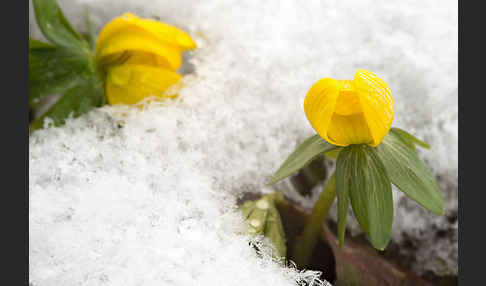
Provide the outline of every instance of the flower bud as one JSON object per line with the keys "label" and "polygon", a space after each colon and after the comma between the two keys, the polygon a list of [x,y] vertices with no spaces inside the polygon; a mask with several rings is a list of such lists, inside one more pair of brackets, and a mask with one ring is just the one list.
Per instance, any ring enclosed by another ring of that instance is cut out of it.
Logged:
{"label": "flower bud", "polygon": [[312,126],[320,136],[333,145],[346,146],[353,144],[366,144],[375,147],[379,144],[391,128],[394,115],[394,110],[392,94],[387,84],[380,78],[371,72],[360,69],[355,74],[353,80],[335,80],[331,78],[323,78],[313,85],[305,97],[304,106],[305,113]]}
{"label": "flower bud", "polygon": [[132,14],[126,13],[120,17],[114,19],[103,28],[97,40],[96,60],[106,72],[106,83],[105,90],[109,104],[133,104],[148,96],[165,96],[164,91],[180,80],[181,76],[175,72],[182,65],[182,52],[196,48],[196,44],[188,34],[177,28],[155,20],[139,18]]}

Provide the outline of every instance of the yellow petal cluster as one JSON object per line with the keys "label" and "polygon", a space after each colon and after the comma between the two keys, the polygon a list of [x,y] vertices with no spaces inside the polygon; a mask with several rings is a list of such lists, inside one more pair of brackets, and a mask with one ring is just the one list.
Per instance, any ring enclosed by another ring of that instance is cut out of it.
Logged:
{"label": "yellow petal cluster", "polygon": [[196,48],[196,44],[188,34],[177,28],[161,22],[149,19],[142,19],[130,13],[126,13],[120,17],[114,19],[104,27],[97,38],[96,49],[96,59],[106,72],[105,92],[109,104],[134,104],[148,96],[171,97],[165,95],[165,91],[179,81],[182,77],[176,72],[182,63],[182,52]]}
{"label": "yellow petal cluster", "polygon": [[374,147],[379,144],[391,128],[394,115],[394,104],[391,92],[388,86],[383,80],[373,73],[365,70],[358,69],[352,80],[335,80],[331,78],[324,78],[315,83],[308,92],[304,101],[304,108],[306,116],[312,126],[321,137],[332,144],[339,146],[347,146],[353,144],[367,144]]}

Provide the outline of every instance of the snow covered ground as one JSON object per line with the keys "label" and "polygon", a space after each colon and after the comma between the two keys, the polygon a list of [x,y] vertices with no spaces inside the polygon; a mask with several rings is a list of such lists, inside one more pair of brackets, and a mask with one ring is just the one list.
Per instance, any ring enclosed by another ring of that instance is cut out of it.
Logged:
{"label": "snow covered ground", "polygon": [[[241,220],[235,210],[236,199],[245,192],[260,192],[264,183],[299,142],[314,133],[303,113],[303,99],[310,86],[322,77],[351,78],[357,68],[369,69],[383,78],[391,88],[395,102],[395,126],[409,130],[432,145],[432,150],[421,152],[439,179],[441,189],[445,193],[447,216],[436,217],[395,191],[396,208],[392,237],[400,244],[405,234],[417,240],[418,256],[414,269],[418,272],[457,273],[457,221],[450,222],[457,206],[457,1],[353,1],[349,0],[327,1],[170,1],[73,0],[60,3],[68,18],[79,28],[83,27],[82,14],[86,6],[99,28],[111,19],[129,11],[143,17],[155,17],[184,29],[194,36],[199,47],[189,58],[185,85],[178,100],[162,105],[153,104],[144,110],[124,106],[104,107],[69,122],[63,127],[37,131],[30,137],[29,164],[30,281],[33,285],[293,285],[316,278],[313,272],[301,273],[273,262],[266,256],[260,259],[248,245],[249,237],[241,235]],[[435,240],[436,230],[451,229],[451,235]],[[35,24],[31,23],[31,35],[39,37]]]}

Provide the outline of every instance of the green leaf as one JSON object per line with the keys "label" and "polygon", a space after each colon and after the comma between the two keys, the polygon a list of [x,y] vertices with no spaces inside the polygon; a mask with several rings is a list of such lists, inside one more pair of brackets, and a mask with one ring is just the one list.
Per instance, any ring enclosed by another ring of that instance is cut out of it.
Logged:
{"label": "green leaf", "polygon": [[388,175],[392,183],[411,198],[427,209],[437,214],[444,215],[444,203],[443,198],[432,173],[418,155],[403,138],[398,131],[393,128],[376,148],[377,155],[379,156],[385,167]]}
{"label": "green leaf", "polygon": [[54,46],[48,43],[43,42],[35,39],[29,36],[29,50],[36,49],[49,48],[54,47]]}
{"label": "green leaf", "polygon": [[87,42],[88,42],[90,49],[94,52],[96,48],[97,33],[95,27],[95,26],[91,19],[89,15],[89,10],[86,8],[84,15],[87,31],[87,33],[83,35]]}
{"label": "green leaf", "polygon": [[411,134],[406,131],[399,128],[391,128],[391,130],[395,132],[395,134],[399,135],[405,143],[412,147],[413,150],[415,150],[415,144],[427,149],[431,149],[430,145]]}
{"label": "green leaf", "polygon": [[[373,148],[366,145],[350,145],[342,150],[337,160],[336,175],[337,193],[343,196],[349,196],[353,211],[358,222],[372,244],[376,249],[383,250],[389,242],[391,234],[393,218],[393,201],[391,185],[383,164]],[[337,214],[342,214],[343,210]],[[343,202],[342,205],[348,204]],[[340,232],[344,231],[340,228]]]}
{"label": "green leaf", "polygon": [[42,116],[30,125],[30,131],[43,127],[44,118],[48,118],[52,119],[55,126],[59,126],[65,123],[65,120],[70,116],[76,117],[91,110],[94,107],[100,106],[103,101],[104,91],[102,83],[96,78],[92,78],[91,80],[82,83],[70,89]]}
{"label": "green leaf", "polygon": [[33,2],[36,19],[40,29],[45,37],[51,42],[60,46],[86,50],[88,49],[88,44],[73,28],[62,12],[56,0],[32,0]]}
{"label": "green leaf", "polygon": [[269,238],[271,240],[277,251],[278,256],[285,258],[287,250],[286,247],[285,234],[282,223],[280,215],[274,203],[271,203],[270,206],[267,217],[267,221],[265,227],[264,236]]}
{"label": "green leaf", "polygon": [[62,93],[75,86],[79,85],[83,82],[95,76],[95,71],[93,62],[86,54],[77,52],[76,50],[56,46],[30,38],[29,41],[29,102],[43,96]]}
{"label": "green leaf", "polygon": [[[336,166],[335,174],[336,180],[336,194],[337,198],[338,218],[338,237],[340,246],[342,247],[344,242],[345,232],[346,226],[347,216],[349,205],[349,181],[348,174],[351,174],[353,166],[349,162],[350,152],[340,152],[337,159]],[[343,151],[347,149],[343,149]]]}
{"label": "green leaf", "polygon": [[324,156],[328,158],[336,160],[342,148],[338,148],[334,149],[330,151],[325,153]]}
{"label": "green leaf", "polygon": [[339,148],[327,142],[323,139],[317,134],[308,138],[303,142],[294,150],[284,162],[271,179],[269,183],[266,184],[267,186],[272,185],[281,180],[293,174],[311,162],[315,157],[334,149]]}

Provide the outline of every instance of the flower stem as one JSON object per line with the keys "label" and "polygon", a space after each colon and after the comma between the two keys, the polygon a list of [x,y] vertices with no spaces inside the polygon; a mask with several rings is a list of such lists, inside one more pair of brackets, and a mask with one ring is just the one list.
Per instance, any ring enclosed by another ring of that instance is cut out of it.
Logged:
{"label": "flower stem", "polygon": [[297,265],[301,269],[302,269],[308,266],[313,251],[317,243],[322,230],[321,226],[326,220],[329,210],[333,203],[336,196],[336,189],[335,174],[333,173],[328,182],[322,191],[312,211],[310,219],[306,225],[301,235],[297,237],[294,244],[291,258]]}

